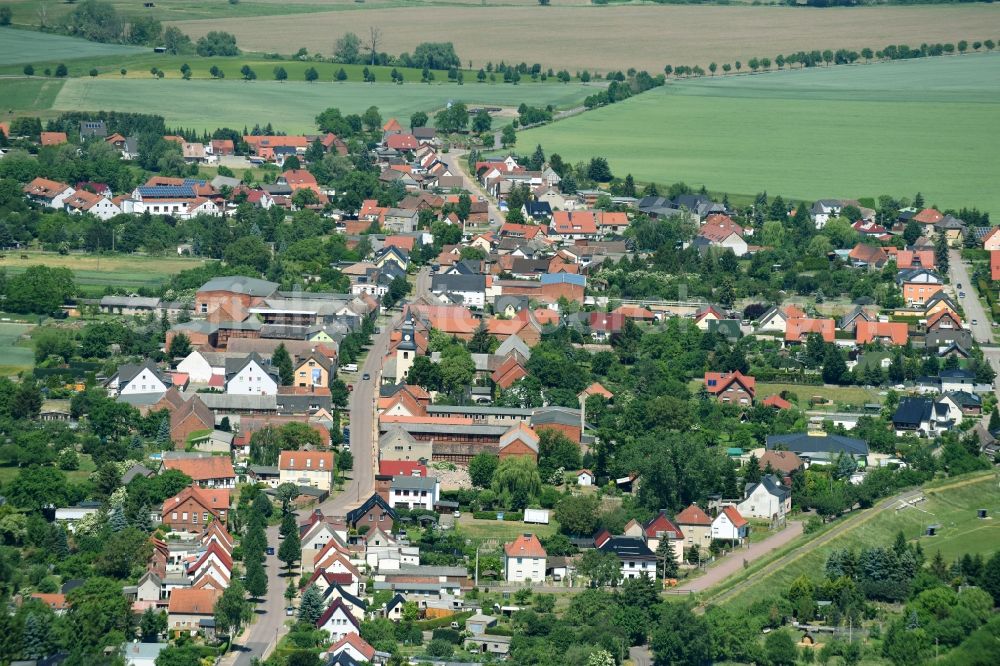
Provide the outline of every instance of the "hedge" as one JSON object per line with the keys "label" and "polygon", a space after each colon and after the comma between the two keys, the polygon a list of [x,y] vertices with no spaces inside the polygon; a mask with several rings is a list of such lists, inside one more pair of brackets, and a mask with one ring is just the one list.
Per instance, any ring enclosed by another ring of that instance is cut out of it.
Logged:
{"label": "hedge", "polygon": [[[473,518],[480,520],[497,520],[497,511],[480,511],[473,514]],[[523,519],[523,512],[510,512],[504,511],[503,522],[521,522]]]}

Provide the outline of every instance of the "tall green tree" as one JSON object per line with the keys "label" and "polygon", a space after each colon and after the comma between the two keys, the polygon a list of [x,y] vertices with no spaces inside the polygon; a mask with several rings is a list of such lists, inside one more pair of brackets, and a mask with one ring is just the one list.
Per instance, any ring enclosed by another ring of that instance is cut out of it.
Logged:
{"label": "tall green tree", "polygon": [[268,590],[268,577],[263,566],[259,560],[252,560],[246,563],[246,569],[245,573],[246,579],[246,587],[247,591],[253,599],[261,600],[265,598]]}
{"label": "tall green tree", "polygon": [[214,610],[214,615],[217,631],[224,636],[237,636],[245,625],[252,619],[253,608],[246,596],[246,590],[242,582],[237,579],[231,581],[230,584],[216,602]]}
{"label": "tall green tree", "polygon": [[294,370],[289,352],[282,342],[275,350],[272,356],[272,364],[279,372],[281,384],[285,386],[291,386],[294,382]]}
{"label": "tall green tree", "polygon": [[291,570],[294,563],[300,560],[302,552],[300,540],[297,531],[284,538],[278,552],[278,557],[285,565],[288,570]]}
{"label": "tall green tree", "polygon": [[324,607],[322,595],[315,585],[310,585],[305,591],[302,596],[299,607],[298,618],[301,622],[306,622],[314,626],[324,611]]}

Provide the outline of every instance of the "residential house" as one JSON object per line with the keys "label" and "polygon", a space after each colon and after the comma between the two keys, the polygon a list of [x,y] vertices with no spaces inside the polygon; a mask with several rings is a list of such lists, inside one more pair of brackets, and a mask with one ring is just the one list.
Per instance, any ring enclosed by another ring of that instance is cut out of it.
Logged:
{"label": "residential house", "polygon": [[176,450],[183,451],[190,437],[196,433],[202,433],[206,431],[212,431],[215,427],[215,415],[196,393],[178,407],[170,411],[170,436]]}
{"label": "residential house", "polygon": [[487,276],[478,274],[465,275],[445,274],[432,275],[431,292],[454,303],[474,308],[483,309],[486,303]]}
{"label": "residential house", "polygon": [[612,536],[604,532],[595,539],[595,546],[602,552],[614,554],[619,560],[621,568],[620,574],[623,579],[647,577],[654,580],[656,576],[656,557],[653,551],[641,537],[621,536]]}
{"label": "residential house", "polygon": [[912,434],[921,437],[935,437],[944,431],[950,430],[956,423],[950,418],[948,405],[926,397],[907,397],[901,399],[892,418],[893,427],[897,436]]}
{"label": "residential house", "polygon": [[[665,510],[661,510],[658,514],[639,527],[639,533],[650,549],[655,552],[664,539],[674,542],[673,551],[678,563],[683,562],[683,544],[685,536],[683,530],[667,517]],[[626,534],[630,533],[626,529]]]}
{"label": "residential house", "polygon": [[334,462],[334,454],[329,451],[313,451],[300,450],[296,451],[281,451],[279,455],[279,483],[292,483],[298,486],[307,486],[329,491],[332,485]]}
{"label": "residential house", "polygon": [[810,215],[817,229],[822,229],[830,219],[839,216],[843,208],[843,204],[840,200],[824,199],[815,201],[810,210]]}
{"label": "residential house", "polygon": [[754,377],[742,374],[739,370],[733,373],[725,372],[706,372],[704,378],[705,387],[708,393],[721,402],[742,405],[749,405],[753,403],[756,386]]}
{"label": "residential house", "polygon": [[749,485],[745,491],[745,499],[736,507],[741,516],[747,516],[774,521],[782,521],[791,511],[791,491],[785,487],[777,477],[771,476],[763,476],[760,482]]}
{"label": "residential house", "polygon": [[742,543],[749,537],[749,523],[739,512],[735,506],[724,506],[722,510],[713,520],[711,529],[713,539],[726,540],[738,543]]}
{"label": "residential house", "polygon": [[106,196],[89,192],[85,190],[77,190],[75,193],[65,199],[64,203],[66,211],[72,214],[91,214],[102,220],[108,220],[122,213],[121,208]]}
{"label": "residential house", "polygon": [[703,331],[707,331],[709,322],[714,320],[717,321],[726,319],[726,315],[715,307],[710,305],[700,309],[695,313],[694,322],[697,328]]}
{"label": "residential house", "polygon": [[853,266],[861,268],[867,268],[873,270],[880,270],[888,261],[888,255],[884,249],[880,246],[862,243],[858,243],[848,254],[848,258]]}
{"label": "residential house", "polygon": [[216,602],[221,595],[221,591],[212,589],[192,589],[179,588],[173,590],[169,596],[168,609],[168,630],[179,632],[189,632],[193,634],[202,630],[207,626],[214,626],[214,607]]}
{"label": "residential house", "polygon": [[553,212],[552,219],[549,228],[551,237],[564,241],[583,239],[596,239],[600,236],[597,225],[597,219],[594,211],[570,211],[558,210]]}
{"label": "residential house", "polygon": [[274,395],[278,393],[279,380],[277,370],[264,362],[259,354],[254,352],[243,358],[234,358],[226,359],[226,393],[230,395]]}
{"label": "residential house", "polygon": [[835,434],[829,434],[823,431],[808,431],[804,432],[776,435],[769,435],[766,439],[766,449],[771,450],[779,449],[794,452],[802,459],[806,466],[814,462],[831,463],[837,460],[840,455],[849,455],[860,461],[865,461],[869,453],[868,445],[864,440]]}
{"label": "residential house", "polygon": [[873,322],[877,321],[876,316],[863,307],[859,305],[854,307],[851,311],[842,316],[838,323],[838,328],[843,331],[855,333],[859,322]]}
{"label": "residential house", "polygon": [[346,521],[350,527],[357,529],[366,524],[371,528],[377,527],[387,533],[391,533],[396,517],[396,513],[386,500],[377,494],[373,494],[359,507],[346,513]]}
{"label": "residential house", "polygon": [[763,313],[755,322],[755,330],[758,332],[776,332],[785,333],[789,319],[800,318],[805,316],[804,312],[794,305],[788,305],[783,307],[773,306]]}
{"label": "residential house", "polygon": [[748,245],[744,239],[744,229],[725,215],[710,215],[704,225],[700,227],[692,243],[701,251],[711,247],[731,250],[738,257],[744,256],[748,250]]}
{"label": "residential house", "polygon": [[294,378],[294,385],[300,387],[328,387],[332,368],[332,364],[329,358],[320,353],[314,351],[305,357],[295,359],[293,374]]}
{"label": "residential house", "polygon": [[176,532],[203,532],[213,520],[225,521],[229,506],[229,489],[201,488],[196,485],[191,485],[163,502],[163,507],[160,511],[160,522]]}
{"label": "residential house", "polygon": [[394,508],[399,507],[410,509],[418,508],[432,511],[440,498],[440,485],[436,477],[401,475],[392,477],[389,493],[389,505]]}
{"label": "residential house", "polygon": [[857,345],[877,343],[898,346],[906,345],[908,338],[908,327],[906,323],[898,322],[888,322],[860,320],[856,322],[855,333],[855,341]]}
{"label": "residential house", "polygon": [[705,551],[710,547],[713,536],[712,531],[713,519],[703,510],[693,503],[676,515],[673,522],[682,530],[685,538],[683,542],[687,550],[695,546],[701,551]]}
{"label": "residential house", "polygon": [[333,644],[324,654],[328,657],[336,657],[344,652],[357,662],[364,662],[375,663],[376,649],[355,633],[347,633],[338,641]]}
{"label": "residential house", "polygon": [[814,334],[819,334],[825,342],[833,343],[835,339],[835,321],[832,319],[822,319],[806,318],[804,317],[791,320],[788,323],[785,334],[785,343],[805,343],[809,335]]}
{"label": "residential house", "polygon": [[316,622],[317,629],[328,631],[331,641],[338,642],[349,633],[360,634],[360,623],[342,599],[338,598],[333,601]]}
{"label": "residential house", "polygon": [[804,464],[801,458],[794,452],[782,450],[766,450],[758,460],[759,469],[766,472],[770,466],[770,473],[780,474],[782,478],[788,477],[794,472],[804,469]]}
{"label": "residential house", "polygon": [[196,483],[203,488],[224,488],[231,489],[235,488],[236,476],[229,456],[219,456],[197,453],[176,453],[164,453],[161,465],[163,471],[175,469],[180,471],[187,475]]}
{"label": "residential house", "polygon": [[141,364],[127,364],[119,366],[118,370],[106,383],[109,397],[143,394],[160,393],[165,393],[172,383],[170,377],[159,370],[153,361],[147,360]]}
{"label": "residential house", "polygon": [[545,578],[546,564],[546,552],[535,534],[522,534],[504,546],[505,554],[504,568],[506,581],[515,583],[530,582],[543,582]]}

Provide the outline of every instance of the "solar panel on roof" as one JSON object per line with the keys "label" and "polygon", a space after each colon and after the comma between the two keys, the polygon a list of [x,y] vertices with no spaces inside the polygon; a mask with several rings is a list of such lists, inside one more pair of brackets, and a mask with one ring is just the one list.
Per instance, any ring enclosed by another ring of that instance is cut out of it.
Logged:
{"label": "solar panel on roof", "polygon": [[140,186],[138,189],[140,196],[158,198],[174,197],[181,198],[192,198],[196,196],[194,189],[190,185],[178,186],[157,185],[159,186]]}

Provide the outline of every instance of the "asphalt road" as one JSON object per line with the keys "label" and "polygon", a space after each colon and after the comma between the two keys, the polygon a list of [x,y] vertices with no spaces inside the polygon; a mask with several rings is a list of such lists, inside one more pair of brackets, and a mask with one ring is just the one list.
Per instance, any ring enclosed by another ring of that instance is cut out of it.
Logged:
{"label": "asphalt road", "polygon": [[[966,325],[972,332],[974,338],[981,346],[984,356],[995,370],[1000,374],[1000,347],[984,346],[993,344],[993,333],[992,320],[985,310],[976,290],[966,264],[957,250],[949,250],[949,275],[952,285],[955,289],[957,300],[965,312]],[[957,295],[962,292],[966,293],[964,298]],[[962,287],[958,290],[959,283]]]}
{"label": "asphalt road", "polygon": [[462,176],[464,189],[471,193],[478,193],[484,197],[488,204],[488,210],[491,226],[496,227],[503,223],[505,218],[495,203],[492,197],[488,196],[482,189],[477,180],[470,176],[466,164],[465,157],[468,151],[464,150],[455,150],[447,154],[447,162],[449,169],[453,175]]}
{"label": "asphalt road", "polygon": [[[381,362],[388,349],[390,325],[384,324],[379,334],[374,335],[366,358],[355,378],[345,377],[345,381],[354,385],[350,401],[351,451],[355,460],[350,479],[341,492],[337,493],[319,507],[327,516],[342,516],[368,498],[374,490],[374,473],[377,457],[377,433],[374,413],[377,388],[380,382]],[[259,605],[256,620],[235,644],[233,649],[222,662],[228,666],[249,666],[254,658],[266,658],[274,648],[280,635],[284,633],[285,609],[284,593],[288,579],[281,576],[282,566],[276,555],[267,557],[266,564],[269,578],[268,593],[265,600]],[[268,528],[268,545],[278,549],[278,526]],[[369,381],[360,379],[366,373],[370,375]]]}
{"label": "asphalt road", "polygon": [[266,530],[268,546],[275,548],[275,555],[265,556],[265,568],[268,575],[268,589],[266,597],[257,607],[255,622],[244,633],[242,638],[234,642],[233,649],[227,654],[222,663],[237,666],[249,666],[254,658],[261,658],[274,647],[285,618],[283,593],[287,585],[287,578],[283,577],[283,565],[277,557],[278,542],[278,525],[273,525]]}

